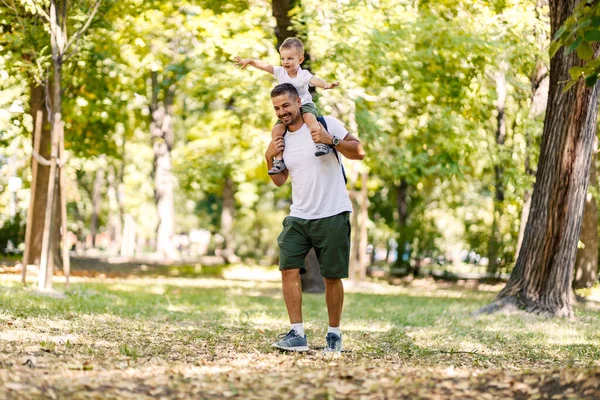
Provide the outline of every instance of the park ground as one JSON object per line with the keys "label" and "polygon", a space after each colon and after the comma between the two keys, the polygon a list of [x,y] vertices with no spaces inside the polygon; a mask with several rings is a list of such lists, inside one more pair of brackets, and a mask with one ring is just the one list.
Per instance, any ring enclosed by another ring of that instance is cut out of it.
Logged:
{"label": "park ground", "polygon": [[54,297],[37,293],[33,276],[24,289],[15,273],[0,273],[0,399],[108,399],[112,398],[277,399],[587,399],[600,398],[600,308],[594,300],[600,292],[588,291],[591,301],[576,306],[575,320],[553,319],[521,313],[473,317],[472,312],[491,301],[502,285],[485,285],[472,282],[447,283],[424,278],[389,286],[386,282],[346,283],[347,292],[343,325],[345,352],[339,355],[322,354],[327,324],[324,295],[306,294],[304,298],[305,323],[311,352],[286,354],[271,348],[271,343],[289,328],[276,269],[237,266],[208,274],[200,268],[145,269],[123,273],[76,272],[67,291],[62,277],[57,277],[55,288],[66,295]]}

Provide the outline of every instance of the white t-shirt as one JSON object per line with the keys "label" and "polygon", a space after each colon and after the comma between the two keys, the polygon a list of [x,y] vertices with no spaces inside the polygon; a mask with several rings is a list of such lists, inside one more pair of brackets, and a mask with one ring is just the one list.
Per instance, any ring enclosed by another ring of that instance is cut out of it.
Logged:
{"label": "white t-shirt", "polygon": [[[288,131],[284,136],[285,144],[283,156],[292,184],[292,204],[290,210],[290,216],[311,220],[329,217],[347,211],[352,212],[352,206],[346,188],[340,164],[333,151],[326,155],[319,157],[315,157],[315,144],[312,139],[308,126],[304,124],[299,130],[292,132]],[[327,129],[329,133],[341,139],[345,137],[348,133],[340,121],[333,117],[326,116]],[[341,157],[339,151],[337,156]]]}
{"label": "white t-shirt", "polygon": [[285,83],[289,83],[293,85],[297,90],[302,103],[302,105],[312,103],[312,97],[308,89],[310,79],[314,76],[310,72],[299,67],[296,77],[292,78],[288,75],[287,71],[283,67],[279,66],[274,66],[274,75],[277,80],[280,84]]}

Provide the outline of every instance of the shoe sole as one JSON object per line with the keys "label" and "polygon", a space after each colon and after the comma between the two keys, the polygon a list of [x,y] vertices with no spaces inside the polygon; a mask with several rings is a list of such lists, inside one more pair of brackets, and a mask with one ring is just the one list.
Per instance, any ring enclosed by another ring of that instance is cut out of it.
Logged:
{"label": "shoe sole", "polygon": [[286,351],[296,351],[301,352],[310,350],[309,349],[309,347],[307,346],[285,347],[276,345],[277,344],[273,344],[272,347],[275,348]]}

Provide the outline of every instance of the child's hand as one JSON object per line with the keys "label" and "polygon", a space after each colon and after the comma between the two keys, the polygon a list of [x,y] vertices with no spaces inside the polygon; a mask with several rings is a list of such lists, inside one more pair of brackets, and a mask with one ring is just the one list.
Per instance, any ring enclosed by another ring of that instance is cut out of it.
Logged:
{"label": "child's hand", "polygon": [[333,83],[329,83],[323,88],[326,89],[332,89],[338,86],[339,86],[339,82],[335,82]]}
{"label": "child's hand", "polygon": [[235,56],[234,59],[234,65],[239,66],[242,68],[240,69],[245,69],[252,61],[252,59],[242,59],[241,57],[237,56]]}

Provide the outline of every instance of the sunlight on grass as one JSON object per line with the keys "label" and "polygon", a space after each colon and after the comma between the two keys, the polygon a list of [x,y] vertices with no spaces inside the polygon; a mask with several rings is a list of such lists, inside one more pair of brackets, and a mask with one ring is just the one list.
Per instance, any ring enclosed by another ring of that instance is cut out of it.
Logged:
{"label": "sunlight on grass", "polygon": [[[290,328],[279,281],[232,280],[211,278],[189,278],[75,279],[64,299],[41,296],[31,287],[23,289],[11,278],[0,276],[0,324],[8,328],[0,330],[0,344],[39,351],[43,342],[47,348],[37,357],[44,360],[53,353],[80,360],[93,359],[95,364],[104,365],[153,362],[158,365],[185,361],[195,364],[233,352],[238,355],[232,362],[242,366],[251,363],[252,354],[272,354],[271,344],[278,335]],[[352,362],[379,362],[418,366],[458,366],[511,369],[535,368],[568,365],[583,366],[600,365],[600,321],[598,312],[586,309],[577,312],[582,315],[576,321],[554,320],[525,314],[472,317],[470,313],[492,300],[495,294],[482,285],[483,291],[422,279],[405,286],[392,286],[387,284],[346,282],[347,293],[342,324],[346,347],[351,351]],[[306,333],[312,346],[323,346],[328,323],[324,294],[304,294],[303,305]],[[64,286],[58,282],[57,289],[63,290]]]}

